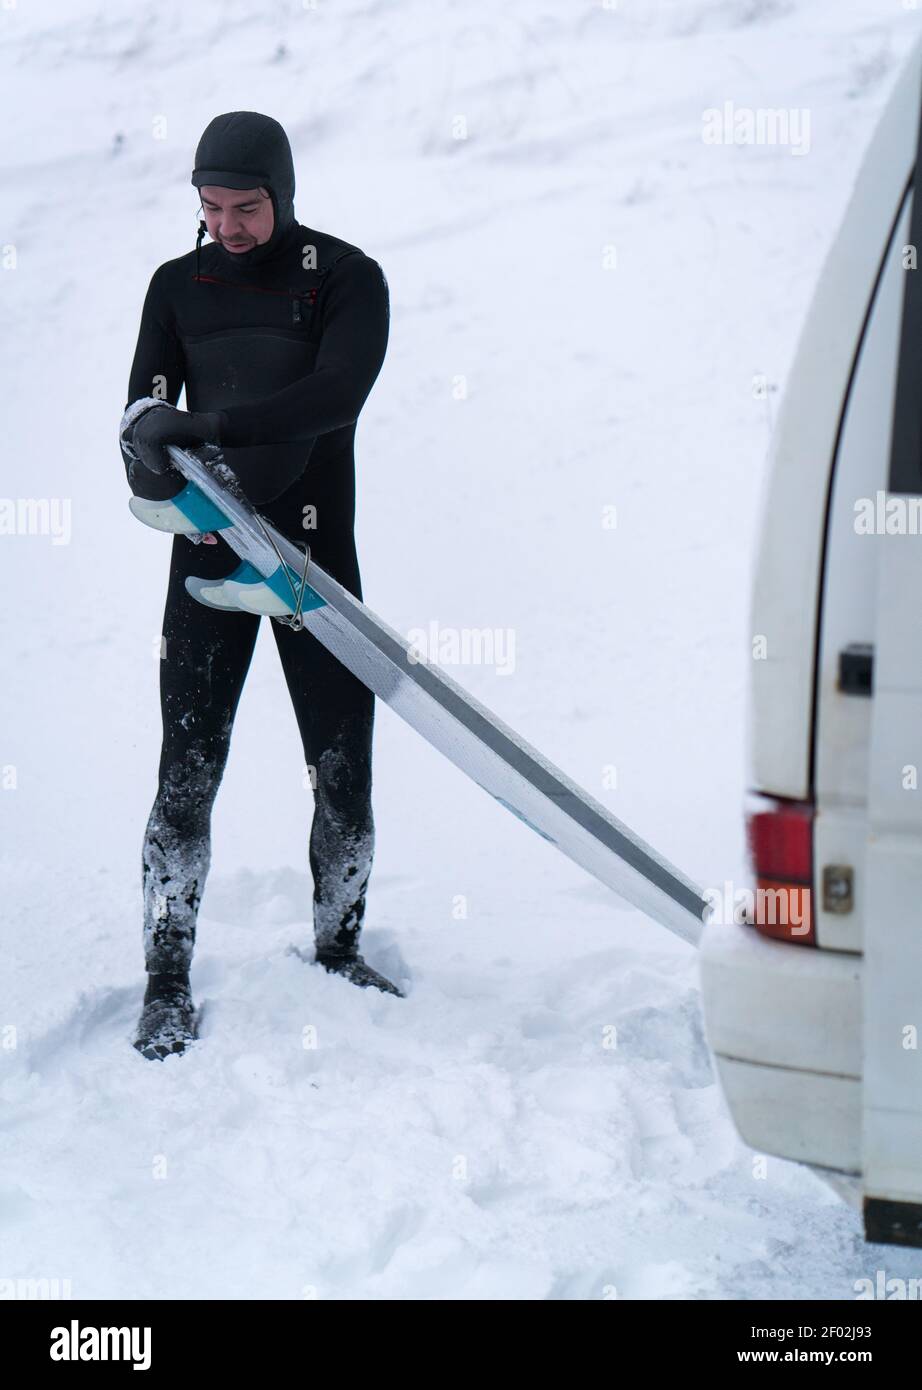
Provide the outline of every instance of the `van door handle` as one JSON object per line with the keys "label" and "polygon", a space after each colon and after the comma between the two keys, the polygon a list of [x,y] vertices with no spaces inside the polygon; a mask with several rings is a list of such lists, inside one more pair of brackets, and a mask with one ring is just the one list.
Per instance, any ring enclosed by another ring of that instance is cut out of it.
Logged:
{"label": "van door handle", "polygon": [[873,667],[874,649],[872,644],[864,643],[851,643],[839,652],[838,663],[838,690],[844,694],[858,696],[871,697],[873,693]]}

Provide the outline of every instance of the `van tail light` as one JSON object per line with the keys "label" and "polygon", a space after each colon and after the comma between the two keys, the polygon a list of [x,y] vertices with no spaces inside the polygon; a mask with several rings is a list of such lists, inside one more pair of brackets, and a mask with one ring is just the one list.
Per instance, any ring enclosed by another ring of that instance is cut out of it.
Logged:
{"label": "van tail light", "polygon": [[765,796],[752,796],[746,810],[748,843],[756,885],[753,910],[749,920],[761,934],[774,938],[805,945],[816,946],[815,923],[812,907],[814,803],[778,799]]}

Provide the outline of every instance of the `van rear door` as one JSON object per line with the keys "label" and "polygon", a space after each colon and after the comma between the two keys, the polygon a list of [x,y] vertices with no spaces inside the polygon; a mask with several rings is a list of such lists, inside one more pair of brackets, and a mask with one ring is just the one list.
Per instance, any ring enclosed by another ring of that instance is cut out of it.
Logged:
{"label": "van rear door", "polygon": [[922,143],[918,145],[902,298],[902,313],[886,497],[878,500],[876,533],[866,538],[877,550],[868,796],[862,998],[864,1041],[862,1139],[865,1233],[869,1240],[922,1246],[922,858],[922,427],[922,280],[916,267],[922,248],[922,197],[918,197]]}

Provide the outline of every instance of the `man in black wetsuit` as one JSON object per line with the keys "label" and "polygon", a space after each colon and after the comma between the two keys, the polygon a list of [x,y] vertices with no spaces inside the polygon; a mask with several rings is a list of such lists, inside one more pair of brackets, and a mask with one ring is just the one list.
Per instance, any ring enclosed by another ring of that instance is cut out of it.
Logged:
{"label": "man in black wetsuit", "polygon": [[[142,409],[119,436],[128,479],[135,495],[160,500],[177,494],[186,482],[171,466],[164,445],[218,444],[249,500],[347,589],[362,598],[354,535],[355,482],[353,444],[357,417],[382,366],[389,332],[388,284],[378,263],[349,243],[295,222],[294,171],[289,141],[277,121],[253,112],[233,112],[213,119],[198,145],[192,182],[199,190],[205,215],[194,251],[157,268],[147,293],[128,389],[129,405],[148,396],[168,402]],[[158,789],[143,843],[144,950],[148,981],[135,1047],[151,1059],[182,1051],[196,1032],[189,979],[197,912],[210,860],[210,815],[228,754],[232,725],[261,620],[254,614],[205,607],[184,589],[190,574],[218,580],[232,573],[239,560],[222,539],[209,535],[203,545],[175,536],[164,616],[161,679],[163,738]],[[375,841],[370,794],[374,697],[313,635],[271,622],[315,794],[309,846],[317,961],[360,984],[400,992],[364,963],[357,950]],[[188,411],[174,408],[184,385]],[[201,245],[206,228],[214,242]]]}

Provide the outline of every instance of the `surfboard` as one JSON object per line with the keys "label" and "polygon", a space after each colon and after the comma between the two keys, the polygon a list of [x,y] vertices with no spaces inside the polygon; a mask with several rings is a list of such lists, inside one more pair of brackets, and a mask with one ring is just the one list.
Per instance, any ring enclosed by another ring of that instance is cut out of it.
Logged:
{"label": "surfboard", "polygon": [[633,906],[693,946],[698,944],[707,905],[701,889],[536,749],[321,568],[249,504],[214,445],[195,452],[170,446],[169,455],[188,485],[169,501],[150,502],[134,497],[129,502],[134,516],[155,529],[192,534],[216,530],[239,557],[242,564],[224,581],[187,580],[187,589],[197,600],[212,606],[262,613],[305,630],[319,640],[350,671],[455,766],[544,839]]}

